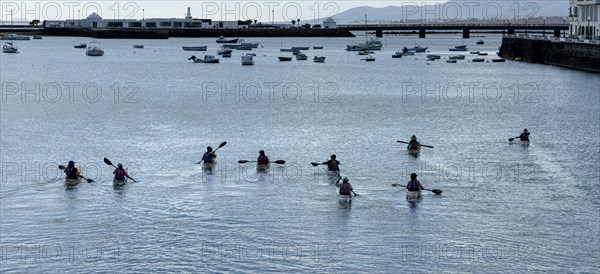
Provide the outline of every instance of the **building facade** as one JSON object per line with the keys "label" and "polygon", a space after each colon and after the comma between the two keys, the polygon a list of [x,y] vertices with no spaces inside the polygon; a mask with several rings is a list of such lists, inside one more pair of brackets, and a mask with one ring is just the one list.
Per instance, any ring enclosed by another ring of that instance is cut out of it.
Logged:
{"label": "building facade", "polygon": [[570,2],[569,14],[570,24],[569,33],[571,38],[591,40],[600,40],[600,0],[569,0]]}

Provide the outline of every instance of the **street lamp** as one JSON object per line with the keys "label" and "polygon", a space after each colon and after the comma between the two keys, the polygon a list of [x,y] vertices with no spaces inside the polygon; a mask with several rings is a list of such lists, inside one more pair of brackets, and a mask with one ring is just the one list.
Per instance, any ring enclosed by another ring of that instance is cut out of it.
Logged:
{"label": "street lamp", "polygon": [[142,20],[145,20],[145,9],[143,9],[143,16]]}
{"label": "street lamp", "polygon": [[588,25],[587,32],[587,39],[591,39],[591,26],[590,28],[591,17],[589,16],[587,16]]}
{"label": "street lamp", "polygon": [[526,36],[528,33],[527,34],[528,29],[527,22],[528,22],[528,18],[526,16],[525,21],[525,32]]}
{"label": "street lamp", "polygon": [[543,17],[543,35],[545,38],[545,27],[546,19],[547,18]]}

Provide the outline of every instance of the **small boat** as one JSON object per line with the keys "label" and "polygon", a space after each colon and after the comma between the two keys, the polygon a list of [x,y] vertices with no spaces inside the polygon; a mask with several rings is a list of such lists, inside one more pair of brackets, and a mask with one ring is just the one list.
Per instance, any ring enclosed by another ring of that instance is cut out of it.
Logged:
{"label": "small boat", "polygon": [[452,52],[459,51],[467,51],[467,49],[465,48],[450,48],[449,51],[454,51]]}
{"label": "small boat", "polygon": [[292,52],[296,53],[300,51],[301,50],[290,48],[288,49],[282,48],[281,47],[280,52]]}
{"label": "small boat", "polygon": [[290,49],[299,50],[297,51],[304,50],[308,50],[311,48],[309,47],[293,47]]}
{"label": "small boat", "polygon": [[226,52],[228,53],[222,53],[221,57],[222,56],[224,58],[228,58],[232,57],[232,53],[230,52]]}
{"label": "small boat", "polygon": [[521,57],[517,57],[513,60],[516,61],[522,61],[522,58]]}
{"label": "small boat", "polygon": [[471,51],[470,54],[475,54],[476,55],[480,53],[480,51]]}
{"label": "small boat", "polygon": [[194,47],[184,46],[182,47],[184,51],[205,51],[207,50],[207,46],[198,46]]}
{"label": "small boat", "polygon": [[291,61],[292,59],[292,57],[286,56],[280,56],[278,57],[279,61]]}
{"label": "small boat", "polygon": [[239,39],[239,43],[241,44],[229,44],[223,45],[226,47],[231,49],[244,50],[251,50],[258,47],[261,44],[259,43],[248,43],[243,40],[244,39]]}
{"label": "small boat", "polygon": [[86,51],[86,55],[89,56],[103,56],[104,52],[100,47],[100,46],[99,42],[91,42]]}
{"label": "small boat", "polygon": [[301,52],[299,52],[294,56],[296,56],[296,60],[307,60],[308,58],[309,57],[305,54]]}
{"label": "small boat", "polygon": [[483,62],[486,60],[483,58],[476,58],[471,61],[473,62]]}
{"label": "small boat", "polygon": [[4,36],[1,37],[0,40],[30,40],[30,37],[28,36],[24,36],[18,35],[14,33],[12,33],[12,34]]}
{"label": "small boat", "polygon": [[87,44],[85,43],[81,43],[78,45],[74,45],[74,48],[81,49],[85,49],[87,46]]}
{"label": "small boat", "polygon": [[142,49],[144,48],[144,45],[133,45],[133,48]]}
{"label": "small boat", "polygon": [[367,62],[371,62],[375,61],[375,58],[370,55],[369,56],[365,58],[366,63]]}
{"label": "small boat", "polygon": [[423,197],[421,191],[408,191],[407,189],[406,194],[406,199],[409,200],[417,200]]}
{"label": "small boat", "polygon": [[426,52],[428,48],[429,47],[422,47],[416,44],[413,48],[408,49],[408,51],[412,52],[421,53]]}
{"label": "small boat", "polygon": [[497,59],[492,59],[492,62],[504,62],[507,60],[503,58],[499,58]]}
{"label": "small boat", "polygon": [[419,154],[421,149],[420,148],[416,148],[414,149],[407,149],[408,154],[413,155]]}
{"label": "small boat", "polygon": [[359,55],[365,55],[374,54],[374,52],[369,50],[363,50],[365,51],[360,51],[356,54]]}
{"label": "small boat", "polygon": [[254,65],[253,55],[247,54],[243,56],[242,55],[241,61],[242,65]]}
{"label": "small boat", "polygon": [[32,39],[39,40],[43,38],[41,34],[34,34],[32,37]]}
{"label": "small boat", "polygon": [[457,55],[455,56],[450,56],[449,59],[452,60],[464,60],[466,56],[464,55]]}
{"label": "small boat", "polygon": [[352,195],[343,195],[339,193],[340,188],[337,188],[336,193],[336,195],[340,203],[351,203],[352,199]]}
{"label": "small boat", "polygon": [[450,59],[445,62],[447,63],[457,63],[457,60],[455,59]]}
{"label": "small boat", "polygon": [[217,54],[220,55],[226,54],[228,53],[230,54],[234,51],[226,47],[222,46],[221,49],[217,50]]}
{"label": "small boat", "polygon": [[220,36],[216,41],[216,43],[234,43],[232,44],[238,43],[239,39],[226,39],[222,36]]}
{"label": "small boat", "polygon": [[212,55],[205,55],[203,59],[197,58],[194,56],[190,57],[189,60],[193,60],[194,63],[219,63],[219,59]]}
{"label": "small boat", "polygon": [[437,59],[441,59],[441,56],[439,55],[435,55],[431,54],[426,56],[428,57],[426,58],[435,60]]}
{"label": "small boat", "polygon": [[484,45],[485,42],[482,40],[480,40],[475,44],[480,45]]}
{"label": "small boat", "polygon": [[488,54],[489,53],[484,53],[480,52],[479,54],[478,52],[478,56],[487,56]]}
{"label": "small boat", "polygon": [[323,56],[319,57],[315,56],[313,59],[313,62],[324,63],[326,58],[326,57]]}
{"label": "small boat", "polygon": [[256,169],[259,172],[264,172],[269,170],[270,166],[270,164],[262,165],[264,164],[257,164]]}
{"label": "small boat", "polygon": [[404,55],[402,52],[398,51],[392,55],[392,58],[402,58]]}
{"label": "small boat", "polygon": [[5,42],[7,43],[3,46],[2,51],[4,53],[18,53],[18,48],[14,47],[12,42]]}
{"label": "small boat", "polygon": [[126,176],[125,178],[121,180],[114,178],[113,179],[113,188],[119,188],[124,187],[127,183],[128,181]]}
{"label": "small boat", "polygon": [[206,170],[210,170],[214,168],[217,164],[217,162],[215,159],[212,163],[208,163],[204,162],[202,164],[202,169]]}
{"label": "small boat", "polygon": [[322,46],[313,46],[313,49],[318,50],[325,48]]}

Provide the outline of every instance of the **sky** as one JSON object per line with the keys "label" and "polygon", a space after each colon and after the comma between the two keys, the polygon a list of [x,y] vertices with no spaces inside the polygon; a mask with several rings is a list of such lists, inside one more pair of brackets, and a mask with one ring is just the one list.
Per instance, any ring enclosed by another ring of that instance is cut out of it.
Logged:
{"label": "sky", "polygon": [[354,7],[367,5],[373,7],[399,6],[403,4],[442,3],[446,1],[312,1],[176,1],[42,1],[19,1],[3,0],[0,4],[0,21],[10,21],[12,16],[14,21],[30,21],[34,19],[45,20],[60,20],[84,18],[93,12],[97,13],[105,19],[131,19],[154,18],[184,18],[187,7],[191,7],[192,17],[197,18],[230,21],[251,19],[261,22],[281,21],[288,22],[294,19],[299,19],[303,22],[310,23],[317,22],[317,19],[327,17]]}

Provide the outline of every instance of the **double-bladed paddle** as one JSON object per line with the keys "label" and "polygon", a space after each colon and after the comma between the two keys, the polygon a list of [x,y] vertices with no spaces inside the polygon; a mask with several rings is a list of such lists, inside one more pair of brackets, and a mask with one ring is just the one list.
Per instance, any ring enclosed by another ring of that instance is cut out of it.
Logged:
{"label": "double-bladed paddle", "polygon": [[[213,153],[217,151],[217,150],[223,147],[227,144],[227,142],[223,142],[213,151],[211,152]],[[195,164],[199,164],[202,163],[203,160],[200,161]]]}
{"label": "double-bladed paddle", "polygon": [[[106,158],[104,158],[104,162],[108,165],[110,165],[114,167],[115,169],[119,169],[115,166],[114,166],[110,160]],[[135,182],[137,182],[137,181],[128,175],[125,176]]]}
{"label": "double-bladed paddle", "polygon": [[[433,146],[420,144],[420,146],[429,148],[433,148]],[[401,141],[397,140],[399,141],[397,141],[398,143],[409,144],[409,142]]]}
{"label": "double-bladed paddle", "polygon": [[[443,191],[438,189],[423,189],[429,191],[430,191],[437,195],[439,195],[443,193]],[[390,186],[395,187],[406,186],[404,185],[399,183],[395,183]]]}
{"label": "double-bladed paddle", "polygon": [[510,138],[509,137],[508,141],[511,142],[516,139],[519,138],[520,138],[520,136],[516,136],[518,137]]}
{"label": "double-bladed paddle", "polygon": [[[250,163],[259,162],[257,161],[243,160],[239,160],[238,163],[242,164],[246,163]],[[270,163],[280,164],[284,164],[287,162],[284,160],[278,160]]]}
{"label": "double-bladed paddle", "polygon": [[[93,183],[94,181],[94,180],[86,178],[83,176],[79,174],[78,176],[81,178],[82,178],[88,182],[89,183]],[[59,164],[58,169],[63,170],[67,167],[64,167],[66,166],[60,165]]]}

